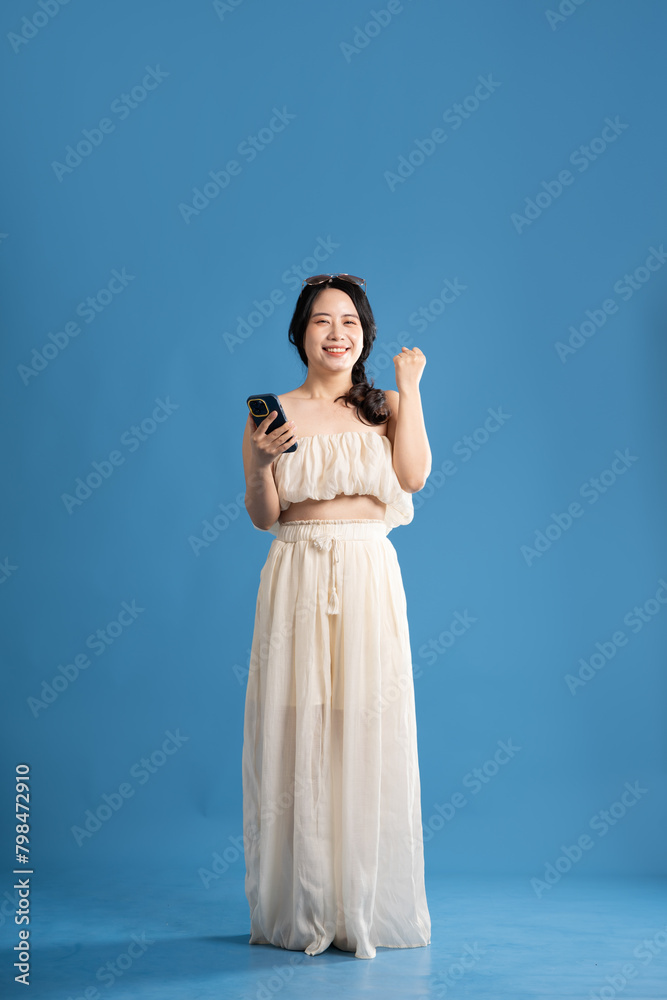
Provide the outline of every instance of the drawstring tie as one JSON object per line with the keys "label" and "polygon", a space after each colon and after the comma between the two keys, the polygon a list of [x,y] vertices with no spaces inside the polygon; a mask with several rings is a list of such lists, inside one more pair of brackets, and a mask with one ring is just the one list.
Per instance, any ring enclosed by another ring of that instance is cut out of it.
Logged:
{"label": "drawstring tie", "polygon": [[312,537],[312,541],[316,547],[324,551],[331,550],[332,558],[332,592],[328,603],[327,610],[327,614],[338,614],[340,611],[340,605],[336,581],[336,565],[339,561],[339,538],[331,534],[321,534]]}

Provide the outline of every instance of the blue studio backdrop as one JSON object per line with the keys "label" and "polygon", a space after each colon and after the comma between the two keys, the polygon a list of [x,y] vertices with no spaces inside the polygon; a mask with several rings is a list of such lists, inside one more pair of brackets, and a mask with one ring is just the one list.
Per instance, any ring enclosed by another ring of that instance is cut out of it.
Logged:
{"label": "blue studio backdrop", "polygon": [[[245,510],[241,444],[250,392],[293,390],[306,374],[286,334],[303,276],[340,270],[364,276],[379,332],[367,371],[381,389],[395,388],[393,357],[403,345],[420,347],[428,359],[420,385],[434,464],[410,525],[392,531],[406,590],[413,656],[427,873],[510,873],[544,881],[549,872],[638,874],[665,873],[666,788],[664,655],[667,619],[664,452],[667,219],[664,191],[664,48],[667,8],[658,2],[400,0],[272,3],[259,0],[81,2],[10,0],[2,8],[5,154],[2,160],[3,466],[0,603],[4,620],[2,788],[9,803],[18,763],[31,768],[31,860],[37,870],[177,865],[196,884],[243,875],[241,756],[245,689],[259,575],[272,537],[255,529]],[[4,809],[4,843],[13,843],[14,825]]]}

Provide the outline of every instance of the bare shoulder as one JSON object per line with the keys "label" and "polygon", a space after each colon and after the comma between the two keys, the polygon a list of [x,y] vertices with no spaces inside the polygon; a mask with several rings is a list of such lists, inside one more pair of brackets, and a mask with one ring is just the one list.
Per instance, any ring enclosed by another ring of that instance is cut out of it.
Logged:
{"label": "bare shoulder", "polygon": [[302,401],[299,397],[299,390],[297,389],[278,394],[275,394],[288,419],[298,411]]}
{"label": "bare shoulder", "polygon": [[386,400],[392,412],[392,416],[395,417],[398,411],[399,403],[399,394],[397,390],[384,390]]}
{"label": "bare shoulder", "polygon": [[297,394],[297,390],[292,390],[280,394],[276,394],[276,397],[283,406],[287,402],[291,401],[295,398]]}

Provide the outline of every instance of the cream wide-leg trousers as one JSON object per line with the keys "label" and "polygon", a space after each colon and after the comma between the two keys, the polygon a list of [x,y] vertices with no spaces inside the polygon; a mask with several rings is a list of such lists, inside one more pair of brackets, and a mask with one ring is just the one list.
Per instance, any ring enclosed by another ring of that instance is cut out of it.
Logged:
{"label": "cream wide-leg trousers", "polygon": [[430,944],[431,923],[425,892],[415,705],[406,600],[397,555],[383,520],[297,520],[280,526],[260,575],[245,706],[242,766],[245,889],[250,908],[252,944],[267,944],[317,955],[332,944],[361,958],[375,958],[376,947],[412,948]]}

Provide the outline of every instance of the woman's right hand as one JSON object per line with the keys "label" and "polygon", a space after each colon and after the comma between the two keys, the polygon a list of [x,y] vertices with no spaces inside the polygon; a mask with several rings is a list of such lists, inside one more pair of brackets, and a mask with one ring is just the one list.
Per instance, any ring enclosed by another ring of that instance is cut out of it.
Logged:
{"label": "woman's right hand", "polygon": [[[272,410],[250,435],[250,440],[252,452],[252,460],[257,468],[269,466],[274,460],[294,443],[296,426],[294,421],[289,421],[267,434],[268,428],[277,415],[277,411]],[[254,422],[249,414],[248,418],[254,428]]]}

